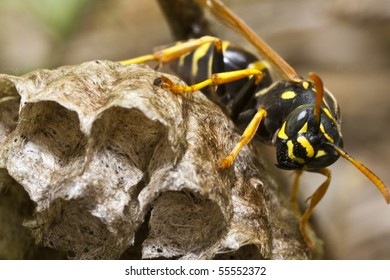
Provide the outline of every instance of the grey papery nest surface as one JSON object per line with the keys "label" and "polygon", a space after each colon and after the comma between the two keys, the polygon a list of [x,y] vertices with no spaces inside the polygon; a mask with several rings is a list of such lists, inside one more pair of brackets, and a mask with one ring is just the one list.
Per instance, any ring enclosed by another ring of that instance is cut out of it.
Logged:
{"label": "grey papery nest surface", "polygon": [[[52,70],[38,70],[22,76],[0,75],[0,192],[0,218],[2,235],[13,240],[0,239],[0,258],[14,258],[8,252],[18,244],[18,250],[30,250],[34,242],[67,253],[69,257],[79,259],[116,259],[122,257],[201,259],[230,258],[304,259],[310,257],[299,233],[299,216],[291,208],[285,189],[278,187],[264,166],[262,153],[253,145],[243,149],[233,167],[225,170],[218,168],[218,161],[226,155],[240,137],[222,110],[198,92],[181,96],[155,86],[153,82],[160,74],[146,66],[126,66],[106,61],[94,61],[75,66],[67,66]],[[31,201],[35,207],[33,216],[16,210]],[[8,190],[20,188],[27,193],[23,199],[16,195],[4,195]],[[10,234],[20,227],[26,227],[28,234]],[[133,246],[136,235],[141,240],[139,248]]]}

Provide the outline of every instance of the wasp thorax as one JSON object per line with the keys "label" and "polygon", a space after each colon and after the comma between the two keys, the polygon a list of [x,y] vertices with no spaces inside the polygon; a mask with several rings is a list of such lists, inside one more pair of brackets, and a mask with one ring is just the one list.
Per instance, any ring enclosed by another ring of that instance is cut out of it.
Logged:
{"label": "wasp thorax", "polygon": [[285,169],[311,169],[327,167],[335,162],[339,158],[339,154],[328,144],[331,143],[339,147],[343,146],[342,137],[340,131],[339,126],[332,116],[326,108],[321,108],[320,122],[315,118],[314,114],[315,104],[300,105],[288,115],[281,128],[277,133],[275,144],[277,151],[277,167]]}

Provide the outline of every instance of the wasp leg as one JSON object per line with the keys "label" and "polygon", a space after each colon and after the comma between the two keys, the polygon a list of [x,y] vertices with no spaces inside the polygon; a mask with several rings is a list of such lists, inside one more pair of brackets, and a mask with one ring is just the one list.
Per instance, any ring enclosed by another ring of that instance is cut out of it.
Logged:
{"label": "wasp leg", "polygon": [[154,84],[169,88],[172,91],[176,93],[183,93],[192,92],[203,89],[207,86],[212,84],[217,86],[223,84],[231,82],[251,76],[255,76],[256,81],[257,85],[261,80],[263,76],[262,71],[255,69],[244,69],[242,70],[232,71],[228,72],[216,73],[211,76],[211,78],[205,80],[199,83],[192,85],[187,86],[179,85],[174,83],[167,77],[163,76],[157,79]]}
{"label": "wasp leg", "polygon": [[293,183],[292,190],[290,196],[290,200],[294,208],[300,215],[302,214],[301,210],[299,206],[298,199],[299,181],[301,175],[303,171],[301,170],[295,170],[295,178]]}
{"label": "wasp leg", "polygon": [[241,150],[243,146],[248,144],[252,139],[256,133],[257,130],[262,120],[266,117],[267,113],[268,112],[264,109],[260,108],[249,124],[246,128],[238,143],[236,145],[230,154],[225,158],[221,160],[219,164],[221,168],[228,168],[232,165],[240,150]]}
{"label": "wasp leg", "polygon": [[[252,95],[257,92],[255,90],[258,85],[257,83],[256,85],[256,77],[252,77],[252,78],[248,80],[245,84],[240,90],[238,94],[234,96],[231,102],[230,112],[230,116],[234,123],[235,122],[236,122],[240,114],[243,113],[244,108],[245,108],[250,100]],[[253,110],[254,113],[257,110]]]}
{"label": "wasp leg", "polygon": [[321,174],[325,176],[326,176],[326,180],[318,187],[318,189],[313,193],[314,194],[307,199],[310,200],[310,204],[308,208],[306,210],[301,218],[300,225],[300,231],[306,243],[311,250],[314,248],[313,242],[312,241],[308,235],[306,231],[306,226],[310,217],[311,217],[313,210],[317,204],[318,204],[325,194],[327,190],[331,180],[331,174],[330,170],[326,168],[321,168],[323,169],[310,170],[310,172],[313,172]]}
{"label": "wasp leg", "polygon": [[164,49],[158,51],[152,54],[142,56],[127,60],[119,61],[119,63],[126,65],[133,64],[137,64],[144,63],[150,61],[157,61],[161,64],[167,63],[179,58],[184,55],[205,44],[212,43],[216,47],[217,51],[222,52],[222,41],[218,38],[210,36],[203,36],[203,37],[196,39],[189,40]]}

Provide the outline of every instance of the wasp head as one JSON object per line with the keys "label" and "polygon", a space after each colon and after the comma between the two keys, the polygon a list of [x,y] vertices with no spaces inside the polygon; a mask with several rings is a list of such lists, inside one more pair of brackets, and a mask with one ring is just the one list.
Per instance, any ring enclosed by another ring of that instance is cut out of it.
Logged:
{"label": "wasp head", "polygon": [[288,115],[281,128],[278,132],[275,140],[275,144],[277,152],[277,167],[284,169],[313,169],[326,167],[334,163],[340,156],[334,149],[332,145],[339,147],[343,147],[343,143],[339,125],[326,108],[321,108],[319,122],[316,113],[315,104],[300,105]]}

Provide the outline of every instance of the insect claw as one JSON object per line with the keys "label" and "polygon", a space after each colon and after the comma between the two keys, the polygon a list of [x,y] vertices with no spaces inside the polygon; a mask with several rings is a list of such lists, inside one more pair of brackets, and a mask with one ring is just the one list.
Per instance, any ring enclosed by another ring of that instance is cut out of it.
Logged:
{"label": "insect claw", "polygon": [[218,163],[219,168],[226,169],[230,167],[232,166],[230,165],[232,165],[234,161],[233,156],[230,155],[225,158],[221,160],[220,159],[219,165]]}

